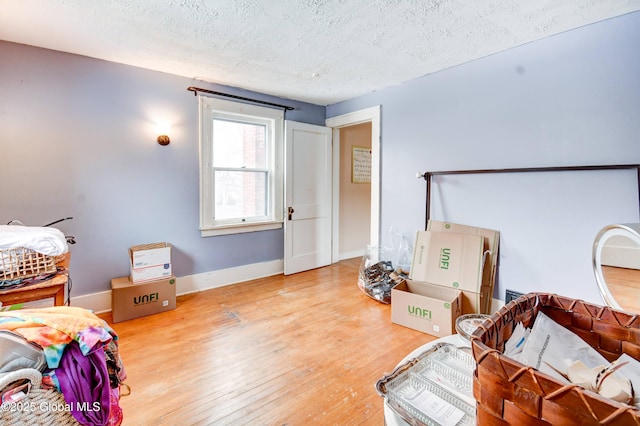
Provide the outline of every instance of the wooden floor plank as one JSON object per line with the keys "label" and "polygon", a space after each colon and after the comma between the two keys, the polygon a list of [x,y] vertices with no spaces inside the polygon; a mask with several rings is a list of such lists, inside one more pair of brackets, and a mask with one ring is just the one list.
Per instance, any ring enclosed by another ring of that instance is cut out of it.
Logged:
{"label": "wooden floor plank", "polygon": [[636,313],[640,313],[640,270],[616,267],[602,266],[603,275],[608,285],[609,290],[619,305],[626,311]]}
{"label": "wooden floor plank", "polygon": [[[279,275],[178,297],[176,310],[111,325],[120,336],[120,351],[128,376],[132,394],[121,399],[125,425],[310,425],[383,425],[383,404],[374,387],[376,381],[395,366],[407,353],[436,338],[390,323],[390,307],[368,298],[356,287],[359,259],[351,259],[327,267],[288,276]],[[101,316],[111,322],[110,314]]]}

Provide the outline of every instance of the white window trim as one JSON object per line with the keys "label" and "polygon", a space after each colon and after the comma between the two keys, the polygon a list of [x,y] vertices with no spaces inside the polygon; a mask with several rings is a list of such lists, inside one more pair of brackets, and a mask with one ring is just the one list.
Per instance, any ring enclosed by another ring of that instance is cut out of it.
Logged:
{"label": "white window trim", "polygon": [[[253,105],[203,96],[199,96],[199,150],[200,214],[200,229],[202,237],[243,233],[282,228],[283,224],[284,159],[284,111],[277,109]],[[270,217],[266,220],[243,223],[223,224],[216,224],[209,220],[212,216],[210,209],[212,203],[213,191],[211,187],[211,178],[212,170],[210,166],[212,157],[211,143],[213,112],[219,112],[228,117],[235,116],[240,119],[251,117],[272,122],[273,153],[270,165],[274,171],[271,176],[269,205]]]}

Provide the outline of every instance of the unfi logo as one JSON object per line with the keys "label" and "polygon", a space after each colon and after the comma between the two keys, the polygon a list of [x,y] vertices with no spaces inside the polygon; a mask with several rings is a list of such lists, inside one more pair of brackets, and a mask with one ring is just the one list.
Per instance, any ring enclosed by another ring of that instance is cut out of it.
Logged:
{"label": "unfi logo", "polygon": [[141,305],[155,302],[159,301],[159,296],[157,292],[153,293],[134,297],[134,305]]}
{"label": "unfi logo", "polygon": [[448,270],[449,268],[449,263],[451,255],[451,249],[449,248],[441,248],[440,255],[440,269],[443,269]]}
{"label": "unfi logo", "polygon": [[410,315],[419,317],[424,319],[431,320],[432,318],[432,314],[431,310],[425,309],[418,307],[410,305],[408,305],[407,308]]}

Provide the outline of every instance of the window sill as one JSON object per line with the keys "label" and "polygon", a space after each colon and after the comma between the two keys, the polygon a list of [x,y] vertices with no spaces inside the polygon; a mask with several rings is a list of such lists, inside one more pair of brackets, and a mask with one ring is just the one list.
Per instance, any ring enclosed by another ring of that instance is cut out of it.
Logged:
{"label": "window sill", "polygon": [[271,222],[263,222],[251,224],[240,224],[220,226],[213,228],[205,229],[201,229],[201,237],[207,237],[225,235],[244,233],[277,229],[281,229],[283,225],[281,221],[275,221]]}

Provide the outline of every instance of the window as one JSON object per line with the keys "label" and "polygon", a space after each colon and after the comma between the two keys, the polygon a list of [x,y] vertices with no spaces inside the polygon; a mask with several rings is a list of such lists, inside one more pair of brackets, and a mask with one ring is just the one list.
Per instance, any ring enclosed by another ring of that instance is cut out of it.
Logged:
{"label": "window", "polygon": [[200,227],[203,236],[209,236],[280,228],[282,224],[283,160],[283,126],[284,114],[282,110],[200,96],[199,100],[200,106]]}

